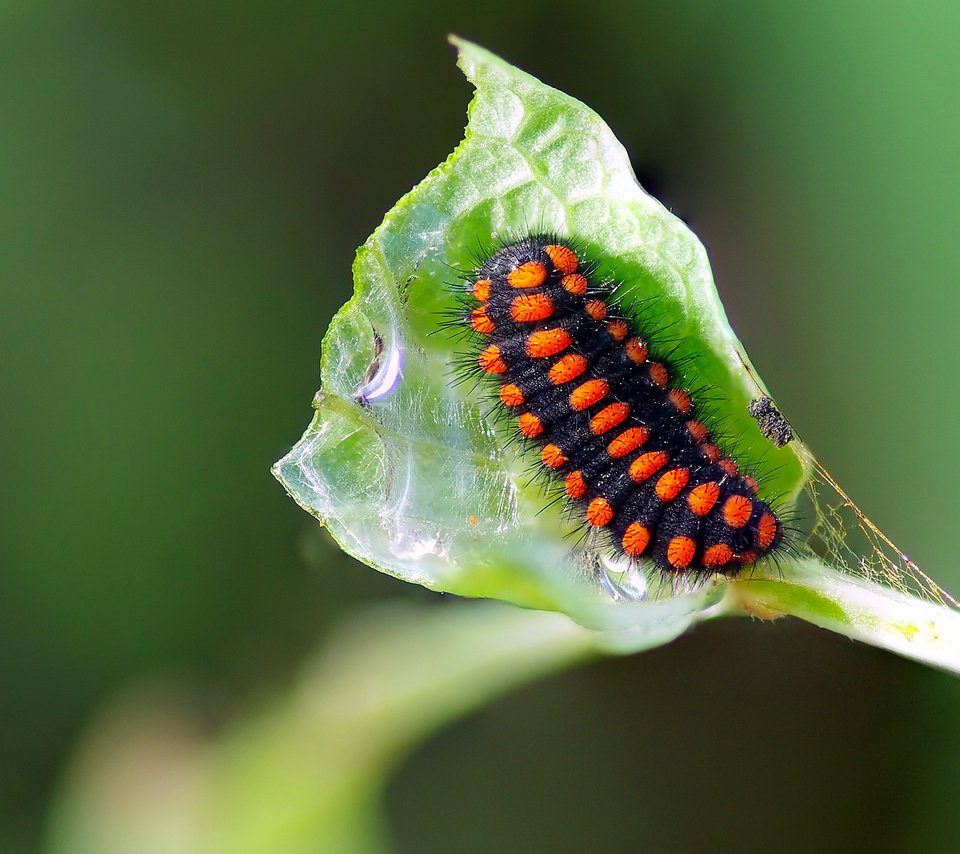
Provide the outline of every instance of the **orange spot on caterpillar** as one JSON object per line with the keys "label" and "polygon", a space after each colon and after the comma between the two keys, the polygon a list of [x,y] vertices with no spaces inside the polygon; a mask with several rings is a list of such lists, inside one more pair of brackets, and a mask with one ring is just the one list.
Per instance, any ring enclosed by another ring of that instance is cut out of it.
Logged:
{"label": "orange spot on caterpillar", "polygon": [[545,266],[539,262],[531,261],[525,263],[508,273],[507,278],[508,284],[515,288],[529,288],[538,287],[546,281],[547,275],[547,271]]}
{"label": "orange spot on caterpillar", "polygon": [[515,407],[523,405],[525,401],[524,396],[520,388],[514,384],[506,384],[500,387],[499,398],[507,407]]}
{"label": "orange spot on caterpillar", "polygon": [[542,448],[541,457],[545,465],[551,468],[558,468],[564,465],[568,461],[562,450],[556,445],[551,443]]}
{"label": "orange spot on caterpillar", "polygon": [[634,522],[629,525],[622,538],[622,546],[626,554],[632,557],[640,556],[649,544],[651,537],[650,531],[644,526],[638,522]]}
{"label": "orange spot on caterpillar", "polygon": [[493,332],[495,327],[493,323],[488,316],[486,306],[482,306],[475,309],[471,312],[470,322],[473,329],[479,333],[487,335]]}
{"label": "orange spot on caterpillar", "polygon": [[622,458],[646,442],[650,435],[650,429],[644,426],[635,426],[626,429],[609,443],[606,450],[610,457],[615,459]]}
{"label": "orange spot on caterpillar", "polygon": [[518,426],[521,433],[528,438],[533,438],[542,434],[544,428],[542,423],[536,415],[528,412],[521,415],[518,422]]}
{"label": "orange spot on caterpillar", "polygon": [[526,353],[534,358],[544,358],[555,355],[563,350],[572,343],[572,338],[566,330],[558,327],[534,332],[528,336],[526,344]]}
{"label": "orange spot on caterpillar", "polygon": [[539,436],[543,431],[543,422],[535,415],[531,412],[524,412],[517,424],[521,433],[529,439],[533,439],[535,436]]}
{"label": "orange spot on caterpillar", "polygon": [[768,512],[764,512],[761,516],[757,528],[757,544],[761,550],[767,550],[773,543],[777,535],[778,529],[778,525],[774,516]]}
{"label": "orange spot on caterpillar", "polygon": [[579,274],[565,275],[561,280],[561,284],[565,290],[574,295],[582,295],[586,293],[588,287],[588,283],[585,277]]}
{"label": "orange spot on caterpillar", "polygon": [[696,551],[696,542],[689,537],[679,536],[671,539],[668,544],[667,549],[667,559],[670,564],[678,569],[684,569],[690,564]]}
{"label": "orange spot on caterpillar", "polygon": [[586,491],[586,485],[582,473],[578,470],[569,473],[566,477],[564,483],[566,493],[570,498],[577,499],[583,496]]}
{"label": "orange spot on caterpillar", "polygon": [[570,407],[576,411],[581,411],[588,408],[598,402],[605,397],[609,390],[607,382],[602,379],[591,379],[578,386],[569,396]]}
{"label": "orange spot on caterpillar", "polygon": [[658,388],[666,388],[669,380],[669,376],[666,368],[660,362],[650,362],[648,368],[648,373],[651,380]]}
{"label": "orange spot on caterpillar", "polygon": [[619,402],[608,405],[591,418],[589,426],[591,431],[594,435],[601,435],[621,423],[629,416],[630,408],[628,404]]}
{"label": "orange spot on caterpillar", "polygon": [[545,246],[545,251],[557,270],[564,274],[570,274],[575,273],[578,267],[578,259],[574,252],[566,246],[553,244]]}
{"label": "orange spot on caterpillar", "polygon": [[512,301],[510,309],[511,317],[518,322],[534,322],[549,318],[554,313],[554,304],[552,299],[545,294],[527,294],[518,296]]}
{"label": "orange spot on caterpillar", "polygon": [[587,301],[584,305],[584,308],[587,314],[596,321],[600,321],[604,319],[607,312],[607,308],[605,302],[597,299]]}
{"label": "orange spot on caterpillar", "polygon": [[659,499],[665,502],[672,501],[687,484],[690,476],[689,470],[685,468],[678,468],[669,470],[659,477],[655,489],[656,494]]}
{"label": "orange spot on caterpillar", "polygon": [[706,442],[702,442],[699,446],[702,453],[712,462],[716,463],[720,457],[720,453],[718,447],[714,444]]}
{"label": "orange spot on caterpillar", "polygon": [[721,491],[719,485],[714,482],[708,482],[697,486],[692,489],[687,499],[688,506],[693,513],[698,516],[706,516],[713,508],[719,499]]}
{"label": "orange spot on caterpillar", "polygon": [[474,283],[472,291],[474,298],[481,302],[485,302],[489,300],[491,284],[490,279],[481,279]]}
{"label": "orange spot on caterpillar", "polygon": [[732,495],[725,502],[723,506],[723,514],[724,520],[731,528],[738,529],[743,528],[748,522],[753,510],[753,505],[749,498],[739,495]]}
{"label": "orange spot on caterpillar", "polygon": [[736,477],[738,473],[738,469],[735,462],[731,459],[726,458],[719,460],[718,465],[723,469],[725,473],[731,477]]}
{"label": "orange spot on caterpillar", "polygon": [[628,333],[628,327],[625,321],[621,320],[615,320],[608,323],[606,328],[608,333],[615,341],[620,342],[624,340]]}
{"label": "orange spot on caterpillar", "polygon": [[699,443],[703,442],[708,436],[708,432],[706,428],[701,422],[691,419],[686,422],[686,426],[688,431],[696,442]]}
{"label": "orange spot on caterpillar", "polygon": [[560,385],[570,381],[581,375],[586,370],[589,365],[588,360],[583,356],[579,354],[566,354],[559,359],[550,369],[548,373],[548,378],[553,385]]}
{"label": "orange spot on caterpillar", "polygon": [[624,346],[626,354],[631,360],[637,364],[641,364],[646,361],[648,351],[646,342],[636,336],[628,340]]}
{"label": "orange spot on caterpillar", "polygon": [[681,413],[685,414],[690,411],[692,404],[689,395],[682,390],[674,388],[668,392],[667,398]]}
{"label": "orange spot on caterpillar", "polygon": [[629,476],[638,483],[646,480],[654,474],[661,468],[669,462],[669,455],[663,450],[644,453],[637,457],[631,464],[629,471]]}
{"label": "orange spot on caterpillar", "polygon": [[728,545],[720,543],[710,547],[703,553],[702,562],[705,567],[717,567],[722,566],[730,562],[733,557],[733,551]]}
{"label": "orange spot on caterpillar", "polygon": [[756,494],[759,488],[759,485],[756,479],[753,476],[747,475],[742,478],[744,483],[750,491]]}
{"label": "orange spot on caterpillar", "polygon": [[611,521],[614,515],[614,510],[607,500],[601,497],[597,497],[592,500],[588,506],[586,513],[586,519],[589,524],[594,527],[604,527]]}
{"label": "orange spot on caterpillar", "polygon": [[479,354],[478,363],[482,370],[488,373],[501,374],[506,372],[507,368],[501,357],[500,347],[494,345],[490,345]]}
{"label": "orange spot on caterpillar", "polygon": [[746,564],[753,563],[757,560],[758,556],[754,551],[748,550],[736,556],[736,560],[740,563],[745,565]]}

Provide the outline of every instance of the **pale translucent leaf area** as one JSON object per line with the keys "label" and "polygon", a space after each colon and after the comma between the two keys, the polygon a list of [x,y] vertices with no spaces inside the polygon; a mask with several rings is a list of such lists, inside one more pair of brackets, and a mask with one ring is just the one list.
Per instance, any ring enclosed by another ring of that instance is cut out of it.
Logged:
{"label": "pale translucent leaf area", "polygon": [[327,641],[320,653],[303,670],[292,689],[257,715],[243,717],[212,738],[176,689],[135,690],[106,709],[87,731],[53,804],[45,849],[53,854],[169,854],[334,852],[350,854],[391,850],[380,804],[385,779],[413,747],[437,728],[516,686],[595,655],[598,636],[560,615],[522,610],[497,603],[449,603],[445,608],[404,604],[356,615]]}
{"label": "pale translucent leaf area", "polygon": [[476,88],[464,140],[453,154],[395,206],[356,256],[354,297],[335,317],[323,342],[322,374],[313,423],[293,450],[277,464],[274,472],[297,502],[320,520],[346,551],[380,570],[433,589],[564,611],[586,626],[611,631],[609,642],[621,650],[648,646],[651,636],[673,636],[723,595],[722,585],[706,585],[694,590],[650,589],[643,571],[621,576],[622,567],[611,567],[611,575],[637,596],[617,601],[597,583],[597,548],[576,548],[577,528],[529,482],[529,464],[509,442],[509,431],[493,423],[477,389],[455,383],[451,369],[464,345],[438,331],[440,316],[457,304],[450,285],[500,240],[543,229],[578,238],[622,282],[625,307],[651,297],[670,322],[670,348],[681,342],[677,356],[696,355],[696,383],[722,389],[712,414],[743,447],[764,448],[764,463],[775,473],[764,480],[764,495],[795,495],[804,483],[804,468],[790,447],[778,450],[763,438],[746,408],[760,388],[718,300],[703,246],[684,224],[638,186],[625,150],[594,111],[469,43],[458,42],[460,67]]}

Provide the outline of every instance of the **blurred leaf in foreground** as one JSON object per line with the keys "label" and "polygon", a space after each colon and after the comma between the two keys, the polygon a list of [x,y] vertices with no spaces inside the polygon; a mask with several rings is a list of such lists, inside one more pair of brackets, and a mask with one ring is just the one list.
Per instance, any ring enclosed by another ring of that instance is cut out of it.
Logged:
{"label": "blurred leaf in foreground", "polygon": [[208,854],[212,852],[376,852],[388,848],[379,799],[389,773],[419,741],[444,724],[513,687],[592,655],[597,636],[558,614],[529,612],[496,603],[450,604],[446,607],[402,606],[379,608],[353,619],[332,636],[315,662],[305,668],[291,694],[253,719],[231,726],[221,737],[209,740],[180,704],[153,691],[139,693],[105,711],[84,739],[53,808],[46,849],[57,854]]}
{"label": "blurred leaf in foreground", "polygon": [[[695,620],[726,613],[796,614],[824,626],[951,668],[960,667],[960,630],[956,614],[848,574],[870,574],[870,561],[845,561],[843,535],[822,537],[827,564],[803,543],[798,558],[786,556],[777,567],[759,568],[745,580],[666,588],[640,567],[604,566],[632,596],[618,599],[602,590],[596,551],[571,547],[572,523],[546,504],[517,453],[488,420],[474,390],[451,382],[457,343],[439,332],[439,317],[456,303],[449,283],[476,264],[478,250],[537,229],[574,236],[610,264],[625,305],[653,298],[670,321],[671,337],[680,342],[674,358],[695,357],[698,384],[715,389],[714,414],[740,456],[747,448],[765,448],[761,496],[779,496],[788,509],[801,495],[818,469],[810,452],[796,439],[780,447],[765,435],[749,412],[750,402],[766,394],[720,305],[703,247],[690,230],[638,185],[623,147],[595,112],[472,44],[456,40],[461,68],[476,88],[464,140],[451,156],[394,207],[356,256],[354,298],[335,316],[325,338],[314,420],[300,441],[273,469],[292,497],[325,525],[345,551],[377,569],[437,590],[559,611],[600,633],[600,641],[613,651],[637,650],[673,637]],[[881,563],[880,580],[897,582],[897,567]]]}

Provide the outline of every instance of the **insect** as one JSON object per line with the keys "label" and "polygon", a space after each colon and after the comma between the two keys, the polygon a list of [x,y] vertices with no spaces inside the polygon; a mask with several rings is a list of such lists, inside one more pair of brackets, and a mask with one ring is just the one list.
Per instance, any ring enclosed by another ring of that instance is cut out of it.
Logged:
{"label": "insect", "polygon": [[670,574],[734,574],[777,550],[783,539],[783,524],[768,504],[757,496],[758,482],[721,453],[697,415],[691,395],[672,383],[671,366],[651,353],[647,339],[631,318],[616,316],[612,300],[614,286],[596,276],[597,265],[581,255],[571,241],[551,236],[530,236],[500,248],[472,276],[465,314],[461,319],[475,334],[474,366],[497,383],[498,405],[507,414],[524,441],[539,450],[539,465],[562,490],[570,506],[590,528],[607,530],[616,553],[631,559],[647,558]]}
{"label": "insect", "polygon": [[748,407],[749,414],[755,419],[762,434],[770,441],[778,447],[782,447],[794,439],[794,432],[789,423],[776,407],[770,397],[762,395],[751,401]]}

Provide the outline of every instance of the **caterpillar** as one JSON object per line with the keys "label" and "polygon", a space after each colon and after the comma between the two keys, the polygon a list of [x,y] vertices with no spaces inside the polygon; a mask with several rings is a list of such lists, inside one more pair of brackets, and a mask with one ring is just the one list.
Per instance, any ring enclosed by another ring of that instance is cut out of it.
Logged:
{"label": "caterpillar", "polygon": [[671,365],[651,352],[648,340],[632,319],[616,316],[612,308],[613,285],[597,276],[598,265],[581,254],[572,241],[555,236],[533,235],[499,248],[470,276],[464,310],[459,320],[474,336],[469,366],[497,382],[497,407],[514,422],[522,440],[539,451],[538,466],[559,487],[572,509],[589,528],[607,530],[614,552],[631,560],[648,559],[663,572],[701,577],[718,573],[732,576],[778,549],[783,539],[783,524],[769,504],[757,497],[758,481],[721,453],[704,424],[693,416],[697,408],[689,393],[671,382]]}

